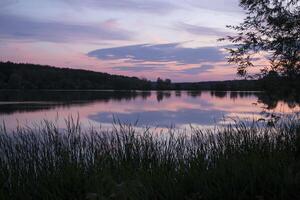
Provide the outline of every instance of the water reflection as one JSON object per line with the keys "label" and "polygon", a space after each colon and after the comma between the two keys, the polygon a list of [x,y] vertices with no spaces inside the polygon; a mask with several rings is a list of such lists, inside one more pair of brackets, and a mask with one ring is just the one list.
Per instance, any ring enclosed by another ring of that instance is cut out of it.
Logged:
{"label": "water reflection", "polygon": [[258,103],[259,103],[265,106],[263,107],[268,110],[276,109],[280,103],[281,103],[285,104],[288,108],[293,109],[300,106],[300,95],[296,95],[294,94],[290,95],[282,96],[271,94],[264,94],[262,93],[257,95],[258,99]]}
{"label": "water reflection", "polygon": [[137,98],[141,98],[145,100],[151,95],[151,91],[143,91],[139,92],[135,91],[0,91],[0,113],[6,113],[6,114],[18,112],[24,112],[54,109],[60,107],[67,108],[73,106],[83,106],[88,105],[94,102],[105,103],[112,102],[128,101],[133,100]]}
{"label": "water reflection", "polygon": [[151,126],[168,127],[172,125],[179,127],[184,127],[190,124],[202,126],[212,126],[216,124],[224,123],[224,119],[228,118],[253,119],[259,119],[266,116],[269,113],[282,113],[287,114],[300,111],[300,98],[296,96],[278,96],[270,95],[260,92],[231,92],[209,91],[37,91],[0,91],[0,120],[4,120],[9,127],[16,127],[19,123],[26,124],[46,119],[53,120],[59,115],[61,120],[71,115],[80,115],[82,123],[87,124],[100,124],[109,126],[115,118],[126,123],[133,123],[138,120],[139,126]]}
{"label": "water reflection", "polygon": [[189,91],[188,90],[187,95],[195,98],[197,97],[201,97],[202,91]]}
{"label": "water reflection", "polygon": [[163,99],[167,99],[171,97],[172,94],[171,91],[157,91],[156,94],[156,98],[158,102],[162,101]]}
{"label": "water reflection", "polygon": [[46,91],[48,90],[38,91],[12,91],[6,90],[4,91],[0,91],[0,102],[25,102],[32,101],[30,102],[39,101],[45,101],[62,102],[91,101],[100,100],[106,102],[113,100],[117,101],[124,100],[130,100],[139,97],[141,97],[145,99],[151,95],[151,91],[111,91],[97,90],[75,91],[60,90],[52,91],[54,90]]}
{"label": "water reflection", "polygon": [[227,112],[215,110],[209,110],[187,109],[182,110],[174,111],[163,110],[159,111],[160,110],[154,111],[138,111],[127,113],[120,113],[116,115],[109,112],[102,112],[95,115],[89,116],[89,119],[96,121],[100,123],[110,123],[116,118],[122,122],[127,123],[125,124],[132,123],[137,121],[139,126],[149,126],[170,127],[170,126],[174,127],[178,127],[178,125],[187,125],[191,124],[200,125],[214,125],[215,123],[214,119],[222,119],[222,117],[226,115]]}

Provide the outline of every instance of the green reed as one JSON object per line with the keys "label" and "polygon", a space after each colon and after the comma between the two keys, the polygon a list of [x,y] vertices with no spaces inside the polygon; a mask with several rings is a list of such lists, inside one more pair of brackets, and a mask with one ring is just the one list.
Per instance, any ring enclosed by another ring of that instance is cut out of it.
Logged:
{"label": "green reed", "polygon": [[45,121],[38,126],[17,128],[12,132],[8,132],[3,124],[0,130],[0,199],[118,199],[242,199],[300,199],[300,122],[296,119],[289,119],[270,127],[255,123],[249,126],[241,123],[211,130],[203,130],[191,127],[189,131],[172,129],[159,134],[151,129],[138,130],[130,125],[116,124],[112,130],[82,129],[79,122],[70,118],[66,123],[66,128],[61,129],[54,123]]}

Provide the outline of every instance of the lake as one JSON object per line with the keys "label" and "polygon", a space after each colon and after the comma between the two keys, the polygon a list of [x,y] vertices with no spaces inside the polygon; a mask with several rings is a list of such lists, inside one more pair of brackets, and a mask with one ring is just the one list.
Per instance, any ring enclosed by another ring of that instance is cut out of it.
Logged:
{"label": "lake", "polygon": [[105,128],[111,128],[113,122],[131,123],[138,127],[147,127],[168,128],[172,127],[183,128],[194,126],[208,128],[228,123],[232,123],[235,119],[246,121],[265,119],[279,115],[287,115],[300,111],[299,101],[289,98],[286,99],[269,96],[261,92],[227,92],[205,91],[0,91],[0,120],[3,121],[8,129],[13,129],[20,125],[32,126],[39,123],[45,119],[55,122],[62,126],[64,125],[66,119],[72,116],[75,120],[78,115],[82,126],[87,127],[93,126]]}

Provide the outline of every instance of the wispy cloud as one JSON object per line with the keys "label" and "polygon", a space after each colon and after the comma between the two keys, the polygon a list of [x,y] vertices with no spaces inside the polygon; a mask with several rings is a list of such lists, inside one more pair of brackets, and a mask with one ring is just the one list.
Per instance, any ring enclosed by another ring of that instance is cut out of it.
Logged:
{"label": "wispy cloud", "polygon": [[202,73],[207,72],[215,67],[212,65],[204,65],[206,64],[202,65],[199,67],[191,68],[182,70],[179,72],[186,74],[193,75]]}
{"label": "wispy cloud", "polygon": [[218,28],[214,28],[202,26],[194,25],[182,22],[175,24],[175,26],[176,28],[181,31],[185,31],[192,34],[197,35],[209,36],[213,36],[222,37],[230,34],[230,32],[225,31]]}
{"label": "wispy cloud", "polygon": [[92,8],[103,9],[120,10],[125,11],[123,10],[128,10],[144,12],[152,13],[165,14],[176,9],[176,6],[169,1],[163,0],[165,1],[153,0],[142,0],[144,1],[138,0],[84,0],[86,1],[78,0],[65,0],[63,1],[67,3],[73,7],[83,7]]}
{"label": "wispy cloud", "polygon": [[136,64],[138,65],[128,66],[118,66],[112,67],[112,69],[120,71],[135,72],[150,72],[156,70],[154,71],[158,71],[164,69],[165,69],[165,65],[161,64]]}
{"label": "wispy cloud", "polygon": [[217,47],[210,47],[188,48],[180,46],[180,43],[169,43],[167,44],[142,44],[138,45],[124,46],[112,48],[108,48],[95,50],[88,53],[89,56],[104,60],[111,60],[126,59],[134,61],[145,62],[147,61],[152,62],[176,62],[179,64],[197,64],[203,62],[216,62],[224,60],[225,54]]}
{"label": "wispy cloud", "polygon": [[77,24],[70,24],[59,22],[43,21],[39,21],[27,18],[11,15],[0,14],[0,36],[1,38],[25,40],[59,42],[67,42],[86,41],[93,40],[93,42],[101,40],[130,40],[132,33],[129,32],[120,28],[111,26],[112,21],[106,21],[102,22],[97,25]]}
{"label": "wispy cloud", "polygon": [[0,3],[0,10],[7,7],[8,6],[12,5],[18,2],[16,1],[18,0],[1,0]]}
{"label": "wispy cloud", "polygon": [[239,6],[239,0],[203,0],[199,1],[191,0],[186,0],[185,2],[186,4],[190,4],[191,6],[199,8],[213,11],[226,12],[241,12],[242,10]]}

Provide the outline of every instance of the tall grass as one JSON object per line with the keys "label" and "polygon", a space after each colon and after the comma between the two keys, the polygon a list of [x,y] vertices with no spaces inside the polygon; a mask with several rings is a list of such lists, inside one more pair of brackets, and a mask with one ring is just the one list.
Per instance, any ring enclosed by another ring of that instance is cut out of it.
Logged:
{"label": "tall grass", "polygon": [[300,123],[296,119],[283,122],[272,127],[267,126],[262,127],[254,123],[249,127],[241,123],[229,125],[222,129],[208,130],[191,129],[180,133],[170,129],[167,133],[161,134],[152,133],[151,128],[142,132],[129,125],[120,125],[109,131],[82,130],[78,121],[67,120],[67,128],[59,129],[55,124],[45,121],[39,126],[18,128],[10,134],[5,129],[5,125],[0,128],[0,199],[129,199],[256,199],[300,199]]}

